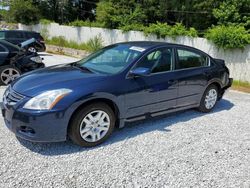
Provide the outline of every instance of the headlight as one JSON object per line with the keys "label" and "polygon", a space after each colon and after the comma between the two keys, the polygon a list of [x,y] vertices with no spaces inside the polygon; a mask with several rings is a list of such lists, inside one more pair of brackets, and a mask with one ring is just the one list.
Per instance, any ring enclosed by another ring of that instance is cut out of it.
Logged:
{"label": "headlight", "polygon": [[34,56],[36,57],[31,57],[30,60],[35,62],[38,63],[42,63],[42,59],[43,60],[40,56]]}
{"label": "headlight", "polygon": [[53,108],[61,99],[71,92],[73,91],[69,89],[56,89],[58,90],[53,90],[47,91],[37,96],[32,98],[25,104],[23,108],[25,109],[40,110],[49,110]]}

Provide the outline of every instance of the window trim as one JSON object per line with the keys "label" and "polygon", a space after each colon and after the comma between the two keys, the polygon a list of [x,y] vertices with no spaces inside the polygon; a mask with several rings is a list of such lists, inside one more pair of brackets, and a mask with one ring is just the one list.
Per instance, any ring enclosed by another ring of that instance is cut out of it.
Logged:
{"label": "window trim", "polygon": [[[175,66],[176,64],[175,69],[176,67],[175,71],[181,71],[185,70],[198,69],[202,68],[211,67],[211,57],[205,53],[201,51],[195,49],[191,49],[187,47],[175,47],[175,59],[176,59],[175,63],[176,61]],[[194,53],[200,55],[202,55],[208,58],[208,65],[206,66],[193,67],[187,68],[183,68],[177,69],[178,66],[179,68],[179,61],[178,50],[183,50]]]}

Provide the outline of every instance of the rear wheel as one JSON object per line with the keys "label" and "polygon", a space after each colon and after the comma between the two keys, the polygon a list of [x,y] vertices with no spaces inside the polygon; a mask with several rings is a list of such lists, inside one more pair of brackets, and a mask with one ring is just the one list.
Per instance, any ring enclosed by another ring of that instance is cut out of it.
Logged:
{"label": "rear wheel", "polygon": [[92,104],[87,106],[77,112],[76,113],[73,117],[71,122],[69,126],[69,136],[73,142],[81,146],[89,147],[98,145],[105,141],[111,134],[112,133],[115,126],[115,117],[114,113],[110,107],[107,104],[103,103],[94,103]]}
{"label": "rear wheel", "polygon": [[219,94],[218,96],[218,88],[214,85],[210,85],[206,90],[204,93],[200,103],[200,105],[198,109],[199,111],[204,112],[209,112],[213,109],[217,102]]}
{"label": "rear wheel", "polygon": [[20,70],[15,67],[14,67],[10,65],[7,65],[0,68],[0,85],[6,85],[10,84],[10,83],[21,75],[21,74]]}

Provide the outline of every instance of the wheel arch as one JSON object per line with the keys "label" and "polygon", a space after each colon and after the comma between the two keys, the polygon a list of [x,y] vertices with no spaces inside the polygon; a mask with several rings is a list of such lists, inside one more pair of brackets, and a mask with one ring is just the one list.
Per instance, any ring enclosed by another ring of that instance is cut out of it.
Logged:
{"label": "wheel arch", "polygon": [[215,85],[218,89],[219,92],[223,87],[222,82],[218,79],[213,79],[209,81],[206,87],[206,89],[211,85]]}
{"label": "wheel arch", "polygon": [[86,106],[90,104],[95,103],[101,102],[107,104],[113,111],[115,115],[117,123],[119,121],[120,115],[120,110],[117,104],[117,103],[112,100],[108,98],[103,98],[99,97],[101,98],[94,98],[87,100],[83,102],[79,105],[78,106],[73,112],[70,117],[67,127],[67,133],[70,126],[70,124],[75,114],[80,110]]}

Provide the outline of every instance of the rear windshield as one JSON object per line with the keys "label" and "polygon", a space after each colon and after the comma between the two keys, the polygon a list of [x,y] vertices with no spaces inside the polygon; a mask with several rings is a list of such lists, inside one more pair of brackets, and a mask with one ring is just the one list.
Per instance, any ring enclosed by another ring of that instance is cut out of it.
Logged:
{"label": "rear windshield", "polygon": [[5,32],[0,31],[0,39],[5,39]]}
{"label": "rear windshield", "polygon": [[32,38],[39,39],[40,38],[40,34],[39,33],[31,32],[25,32],[25,37],[28,39]]}

